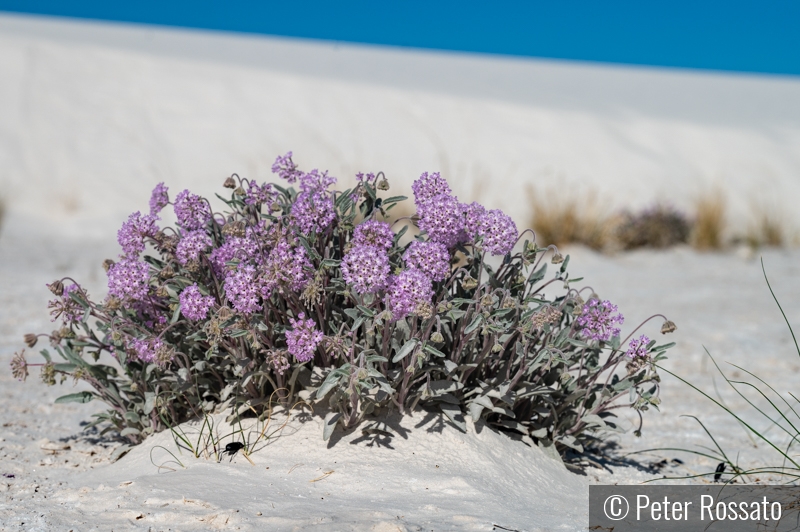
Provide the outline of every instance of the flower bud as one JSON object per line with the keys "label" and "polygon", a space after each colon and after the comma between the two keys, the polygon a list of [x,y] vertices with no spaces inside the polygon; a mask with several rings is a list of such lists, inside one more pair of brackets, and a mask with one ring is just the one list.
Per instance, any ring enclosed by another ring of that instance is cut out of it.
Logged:
{"label": "flower bud", "polygon": [[384,177],[383,177],[378,181],[377,185],[377,189],[379,190],[386,191],[390,189],[390,186],[388,180]]}
{"label": "flower bud", "polygon": [[109,259],[105,259],[102,264],[104,271],[108,272],[109,270],[115,263],[113,260]]}
{"label": "flower bud", "polygon": [[554,264],[559,264],[563,262],[564,258],[559,252],[555,252],[553,256],[551,262]]}
{"label": "flower bud", "polygon": [[232,310],[228,307],[226,306],[222,306],[218,312],[218,316],[220,320],[225,321],[229,319],[232,315],[233,314]]}
{"label": "flower bud", "polygon": [[64,288],[63,283],[59,280],[57,280],[52,283],[47,285],[48,289],[56,296],[62,296]]}
{"label": "flower bud", "polygon": [[245,194],[245,190],[240,186],[234,190],[234,194],[240,196],[244,196]]}
{"label": "flower bud", "polygon": [[121,302],[119,298],[112,296],[110,296],[106,299],[105,306],[107,310],[112,311],[118,310],[121,306]]}
{"label": "flower bud", "polygon": [[156,292],[156,296],[164,298],[169,297],[169,293],[167,290],[166,286],[162,285],[161,287],[160,285]]}
{"label": "flower bud", "polygon": [[48,362],[41,367],[41,379],[46,385],[51,386],[56,385],[55,374],[55,370],[53,362]]}
{"label": "flower bud", "polygon": [[470,290],[475,289],[478,285],[478,281],[473,278],[468,275],[462,280],[461,285],[465,290]]}
{"label": "flower bud", "polygon": [[674,332],[677,328],[675,324],[675,323],[670,320],[666,320],[663,324],[661,328],[661,332],[662,334],[666,334]]}
{"label": "flower bud", "polygon": [[436,331],[431,335],[430,340],[435,343],[442,343],[444,342],[444,338],[440,331]]}
{"label": "flower bud", "polygon": [[494,344],[491,350],[494,353],[500,353],[503,349],[501,344],[497,343],[495,344]]}
{"label": "flower bud", "polygon": [[226,188],[231,189],[235,189],[237,185],[235,179],[231,176],[226,178],[223,184],[223,187]]}
{"label": "flower bud", "polygon": [[36,344],[38,340],[38,337],[34,334],[29,333],[24,335],[24,340],[26,344],[29,348],[33,348]]}
{"label": "flower bud", "polygon": [[163,279],[168,279],[172,278],[175,274],[174,270],[170,265],[166,265],[159,273],[159,277]]}

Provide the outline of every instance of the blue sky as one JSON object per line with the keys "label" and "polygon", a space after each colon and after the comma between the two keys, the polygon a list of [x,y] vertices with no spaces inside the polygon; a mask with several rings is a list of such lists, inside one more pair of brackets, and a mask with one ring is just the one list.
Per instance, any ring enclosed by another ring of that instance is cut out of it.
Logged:
{"label": "blue sky", "polygon": [[551,0],[547,2],[476,1],[357,1],[285,0],[281,2],[210,1],[0,0],[0,11],[94,19],[408,47],[573,60],[730,71],[800,75],[800,1],[740,2],[712,2],[673,0],[601,1]]}

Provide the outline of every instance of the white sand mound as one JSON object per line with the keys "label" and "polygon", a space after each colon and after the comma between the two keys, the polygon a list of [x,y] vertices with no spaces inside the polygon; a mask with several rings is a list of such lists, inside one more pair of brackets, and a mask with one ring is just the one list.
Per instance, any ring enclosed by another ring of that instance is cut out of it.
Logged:
{"label": "white sand mound", "polygon": [[[240,453],[219,463],[213,458],[195,458],[187,451],[180,452],[169,431],[147,439],[115,464],[83,474],[69,483],[72,488],[56,495],[64,503],[71,519],[79,519],[82,527],[110,528],[127,520],[143,528],[177,527],[181,530],[232,528],[259,530],[492,530],[496,524],[509,530],[578,530],[588,521],[586,480],[568,472],[564,466],[537,449],[485,427],[477,429],[471,423],[466,435],[445,423],[439,415],[419,413],[411,417],[392,416],[387,423],[394,435],[335,432],[331,442],[322,441],[322,421],[319,416],[294,416],[282,431],[256,445],[250,462]],[[180,426],[188,434],[199,435],[199,422]],[[167,450],[175,454],[185,468],[177,464]],[[254,442],[257,429],[246,431]],[[230,427],[219,428],[219,434],[229,434]],[[236,438],[223,438],[222,446]],[[271,427],[277,427],[281,420],[273,420]]]}

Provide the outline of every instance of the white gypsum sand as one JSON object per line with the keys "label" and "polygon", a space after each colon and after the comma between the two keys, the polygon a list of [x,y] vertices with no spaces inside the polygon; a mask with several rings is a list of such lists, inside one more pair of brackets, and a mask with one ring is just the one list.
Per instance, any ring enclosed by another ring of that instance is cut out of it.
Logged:
{"label": "white gypsum sand", "polygon": [[[0,524],[34,530],[104,530],[110,528],[203,530],[224,527],[250,530],[321,527],[328,530],[491,530],[492,523],[520,530],[553,529],[579,530],[585,527],[588,483],[629,483],[670,476],[712,471],[717,464],[689,455],[668,451],[625,457],[627,452],[653,447],[690,447],[709,443],[697,425],[682,414],[699,415],[730,452],[741,451],[741,463],[761,466],[771,455],[763,444],[754,446],[734,421],[671,377],[664,376],[662,412],[647,412],[641,440],[630,434],[636,419],[626,410],[620,412],[625,433],[610,440],[621,444],[604,470],[588,468],[581,475],[572,473],[521,442],[488,430],[464,435],[447,425],[431,433],[432,421],[418,428],[419,416],[401,422],[409,433],[388,439],[388,448],[352,432],[329,446],[322,441],[319,416],[281,434],[277,441],[253,454],[254,467],[240,455],[220,464],[179,454],[168,432],[150,439],[114,464],[110,458],[118,443],[80,434],[80,423],[101,407],[100,403],[52,405],[53,398],[74,391],[71,381],[51,389],[40,383],[34,367],[28,383],[15,382],[7,371],[1,373],[3,420],[0,460],[0,481]],[[762,281],[759,262],[728,254],[699,254],[685,248],[660,252],[644,251],[611,257],[578,248],[571,250],[573,273],[582,276],[601,296],[612,299],[626,315],[625,333],[656,309],[678,322],[678,331],[667,338],[678,341],[666,366],[711,391],[714,372],[701,353],[703,344],[720,359],[750,367],[780,390],[790,390],[800,364],[787,330]],[[6,367],[13,351],[21,349],[23,333],[50,330],[44,283],[66,273],[85,281],[91,295],[104,292],[101,260],[116,250],[108,241],[55,238],[32,235],[12,218],[0,241],[0,325],[0,367]],[[765,252],[765,261],[779,295],[798,291],[797,252]],[[800,303],[787,296],[783,302],[790,320],[800,323]],[[157,468],[171,458],[159,445],[174,452],[188,469],[167,462],[176,472]],[[720,396],[735,409],[744,404],[722,387]],[[676,457],[686,462],[661,469],[651,466]],[[661,339],[658,320],[643,331]],[[332,469],[334,473],[317,482],[309,483]]]}
{"label": "white gypsum sand", "polygon": [[[58,222],[62,231],[98,231],[100,220],[122,218],[145,205],[152,185],[167,180],[174,191],[187,187],[208,196],[231,171],[261,181],[272,177],[270,168],[275,156],[292,149],[301,167],[326,169],[347,183],[357,171],[385,171],[395,192],[409,192],[410,183],[423,171],[442,171],[462,199],[479,199],[490,208],[503,208],[522,225],[530,216],[526,186],[568,197],[575,190],[594,191],[608,208],[641,207],[660,199],[690,210],[694,198],[718,184],[729,199],[734,230],[745,231],[752,207],[785,214],[787,222],[800,226],[792,201],[800,191],[800,81],[793,78],[618,67],[404,50],[205,32],[0,15],[0,117],[0,179],[11,210]],[[37,210],[41,200],[51,206],[45,214]]]}
{"label": "white gypsum sand", "polygon": [[[789,211],[800,187],[800,83],[790,79],[633,69],[388,50],[98,24],[52,21],[0,15],[0,115],[0,182],[8,210],[0,235],[0,367],[6,368],[24,333],[51,331],[44,284],[67,274],[85,285],[95,298],[106,292],[101,260],[116,257],[115,230],[132,210],[145,210],[151,187],[165,180],[174,194],[185,187],[209,197],[232,171],[264,181],[275,156],[292,148],[303,168],[322,167],[347,181],[356,171],[385,170],[395,191],[405,191],[422,170],[442,170],[458,195],[509,211],[521,228],[528,224],[524,186],[594,189],[618,206],[640,206],[661,198],[687,208],[695,195],[714,183],[722,185],[730,200],[733,220],[743,223],[751,196]],[[574,475],[523,444],[486,431],[464,436],[445,426],[440,434],[412,427],[407,439],[395,436],[390,449],[345,437],[330,449],[321,441],[318,417],[253,456],[257,468],[239,456],[229,463],[192,462],[186,471],[161,471],[149,461],[150,448],[171,443],[167,434],[157,436],[117,463],[110,464],[115,442],[80,433],[80,423],[103,405],[52,405],[54,398],[73,391],[71,382],[47,389],[34,369],[24,385],[1,371],[0,526],[35,530],[188,529],[288,527],[367,530],[440,529],[491,530],[493,523],[520,530],[585,528],[588,483],[621,483],[714,470],[714,463],[668,451],[625,457],[626,452],[653,447],[681,447],[709,443],[697,425],[681,414],[699,415],[742,462],[761,465],[769,456],[763,444],[753,444],[735,422],[672,378],[664,377],[662,413],[648,412],[641,440],[631,434],[636,418],[621,410],[626,434],[611,439],[621,444],[608,468]],[[575,248],[570,269],[625,312],[626,331],[653,312],[662,312],[679,324],[677,333],[662,338],[657,321],[643,331],[651,336],[679,342],[666,366],[713,392],[713,368],[703,356],[703,344],[717,357],[754,370],[780,390],[790,390],[800,364],[783,321],[765,286],[757,262],[729,254],[698,254],[682,248],[660,252],[644,251],[610,257]],[[767,269],[792,323],[800,323],[796,251],[767,251]],[[723,399],[737,409],[743,405],[716,377]],[[331,508],[310,496],[333,485]],[[686,463],[661,469],[649,466],[678,457]],[[308,483],[330,469],[336,471],[319,482]],[[392,501],[378,493],[389,485]],[[414,462],[418,446],[425,459]]]}

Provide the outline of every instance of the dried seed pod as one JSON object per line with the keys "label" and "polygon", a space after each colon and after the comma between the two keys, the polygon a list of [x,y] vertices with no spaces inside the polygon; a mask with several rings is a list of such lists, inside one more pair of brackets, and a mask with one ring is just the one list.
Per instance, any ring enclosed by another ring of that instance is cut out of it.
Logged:
{"label": "dried seed pod", "polygon": [[663,324],[661,328],[661,332],[662,334],[666,334],[674,332],[677,328],[676,324],[670,320],[666,320]]}
{"label": "dried seed pod", "polygon": [[33,348],[36,344],[38,340],[38,337],[34,334],[29,333],[24,335],[24,340],[26,344],[29,348]]}
{"label": "dried seed pod", "polygon": [[28,376],[28,369],[27,362],[24,356],[24,350],[18,353],[15,353],[14,357],[12,358],[11,365],[12,376],[17,379],[21,381],[25,381]]}
{"label": "dried seed pod", "polygon": [[59,280],[57,280],[52,283],[47,285],[48,288],[54,295],[61,296],[63,295],[64,287],[63,283]]}

